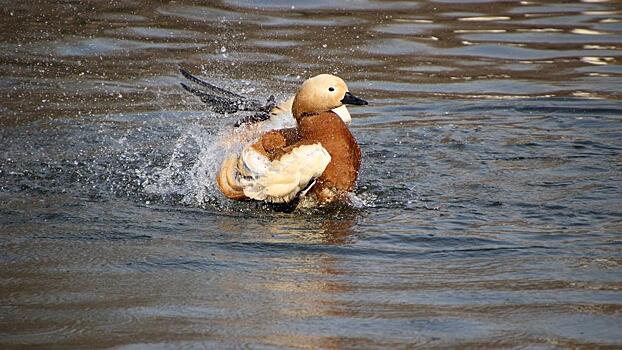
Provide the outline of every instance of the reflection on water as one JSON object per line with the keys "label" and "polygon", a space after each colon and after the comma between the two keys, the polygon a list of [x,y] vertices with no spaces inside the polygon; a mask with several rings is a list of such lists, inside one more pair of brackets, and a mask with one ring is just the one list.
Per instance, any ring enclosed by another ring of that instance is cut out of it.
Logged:
{"label": "reflection on water", "polygon": [[[119,348],[222,347],[314,348],[507,347],[620,347],[621,310],[622,148],[622,8],[616,1],[529,2],[505,1],[329,1],[224,1],[208,4],[181,2],[8,2],[2,9],[0,56],[0,299],[0,343],[2,347]],[[218,144],[235,119],[214,116],[179,87],[181,66],[240,93],[260,97],[288,97],[307,76],[327,72],[343,76],[353,91],[372,102],[367,108],[353,108],[352,130],[363,149],[363,164],[354,205],[294,214],[276,214],[257,204],[227,202],[214,187],[213,177],[224,152]]]}

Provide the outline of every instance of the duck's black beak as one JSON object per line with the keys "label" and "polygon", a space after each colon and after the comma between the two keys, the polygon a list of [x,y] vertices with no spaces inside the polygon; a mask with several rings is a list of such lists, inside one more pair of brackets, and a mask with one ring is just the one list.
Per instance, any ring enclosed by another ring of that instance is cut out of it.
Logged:
{"label": "duck's black beak", "polygon": [[353,95],[349,92],[346,92],[344,98],[340,101],[344,104],[357,105],[366,105],[369,103],[368,102]]}

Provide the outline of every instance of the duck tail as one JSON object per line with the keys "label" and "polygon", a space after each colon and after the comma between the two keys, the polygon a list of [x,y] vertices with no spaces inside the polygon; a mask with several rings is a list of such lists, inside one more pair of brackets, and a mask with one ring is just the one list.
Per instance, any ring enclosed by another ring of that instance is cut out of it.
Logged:
{"label": "duck tail", "polygon": [[236,179],[236,175],[238,159],[237,155],[234,154],[225,159],[222,165],[219,173],[217,177],[217,183],[219,188],[224,195],[228,198],[235,200],[244,200],[248,198],[244,193],[242,188]]}

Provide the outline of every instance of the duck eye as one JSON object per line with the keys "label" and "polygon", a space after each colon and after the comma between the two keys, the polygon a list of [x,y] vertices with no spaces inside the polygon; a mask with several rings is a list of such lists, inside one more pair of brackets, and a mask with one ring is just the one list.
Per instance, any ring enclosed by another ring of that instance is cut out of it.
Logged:
{"label": "duck eye", "polygon": [[328,90],[332,92],[335,90],[334,87],[329,87]]}

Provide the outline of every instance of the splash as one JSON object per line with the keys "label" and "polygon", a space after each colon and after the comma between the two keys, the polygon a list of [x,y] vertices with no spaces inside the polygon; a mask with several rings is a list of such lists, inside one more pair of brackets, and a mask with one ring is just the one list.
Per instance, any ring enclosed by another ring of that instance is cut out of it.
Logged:
{"label": "splash", "polygon": [[146,194],[158,196],[163,198],[180,197],[183,204],[200,206],[214,201],[216,195],[213,178],[222,159],[224,150],[220,148],[217,141],[221,132],[216,132],[199,125],[193,125],[181,132],[173,147],[173,150],[167,163],[162,167],[154,169],[153,173],[147,176],[143,183],[143,189]]}
{"label": "splash", "polygon": [[348,194],[348,200],[350,204],[353,208],[360,209],[375,207],[376,206],[375,202],[377,198],[374,194],[365,192],[366,193],[356,193],[352,192]]}
{"label": "splash", "polygon": [[258,137],[260,131],[250,127],[244,127],[232,129],[230,125],[208,126],[195,124],[182,130],[174,145],[167,163],[163,166],[155,169],[151,175],[146,176],[143,182],[143,189],[146,194],[166,198],[179,198],[181,204],[192,206],[222,208],[227,201],[217,188],[216,179],[221,164],[227,154],[239,152],[243,146],[251,142]]}

